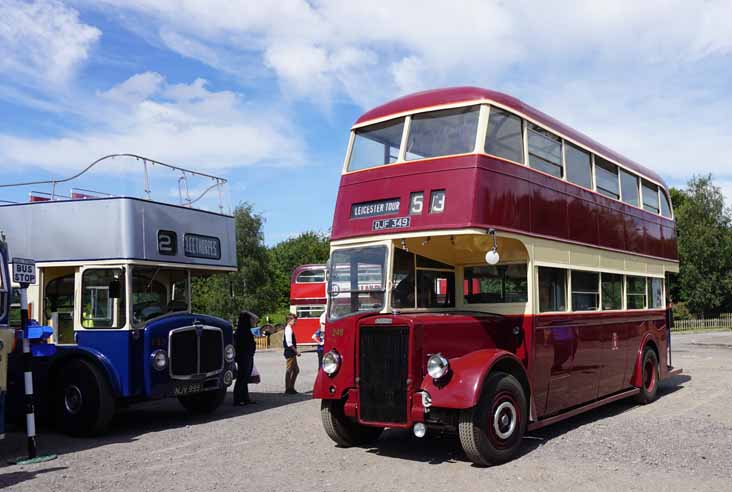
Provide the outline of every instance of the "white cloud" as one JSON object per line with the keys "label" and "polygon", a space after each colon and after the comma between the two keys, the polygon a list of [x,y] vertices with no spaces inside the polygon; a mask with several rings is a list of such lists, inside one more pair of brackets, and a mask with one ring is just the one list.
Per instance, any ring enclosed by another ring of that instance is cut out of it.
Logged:
{"label": "white cloud", "polygon": [[302,164],[302,142],[294,137],[286,123],[276,117],[244,104],[240,95],[229,91],[211,91],[206,88],[206,80],[198,79],[190,84],[168,84],[160,74],[148,72],[136,75],[106,91],[100,92],[93,101],[85,101],[90,112],[85,115],[90,124],[87,129],[59,137],[41,138],[27,138],[0,134],[0,161],[21,166],[32,166],[54,172],[75,171],[100,156],[112,153],[132,152],[168,162],[194,166],[200,170],[217,170],[259,164],[289,166]]}
{"label": "white cloud", "polygon": [[53,0],[30,2],[15,0],[1,0],[0,5],[0,69],[6,77],[11,78],[24,85],[41,85],[48,88],[54,84],[65,84],[88,57],[93,46],[101,35],[100,29],[81,23],[77,11]]}

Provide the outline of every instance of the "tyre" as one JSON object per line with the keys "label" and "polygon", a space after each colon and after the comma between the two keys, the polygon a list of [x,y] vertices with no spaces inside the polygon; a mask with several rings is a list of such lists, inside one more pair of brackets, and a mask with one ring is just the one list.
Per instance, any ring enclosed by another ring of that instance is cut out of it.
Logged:
{"label": "tyre", "polygon": [[115,401],[106,375],[96,365],[81,359],[75,359],[60,368],[52,403],[52,413],[56,418],[56,424],[60,431],[73,436],[94,436],[102,433],[107,429],[115,410]]}
{"label": "tyre", "polygon": [[180,403],[188,412],[197,415],[204,415],[209,414],[216,410],[223,402],[226,395],[226,388],[222,388],[217,390],[203,392],[195,394],[177,397]]}
{"label": "tyre", "polygon": [[485,382],[483,391],[477,406],[460,412],[459,425],[459,436],[461,444],[467,456],[473,463],[483,466],[499,464],[513,459],[519,451],[526,428],[528,416],[527,398],[519,381],[511,375],[503,372],[496,372],[491,374]]}
{"label": "tyre", "polygon": [[323,425],[327,435],[337,444],[344,447],[349,447],[373,443],[379,438],[384,428],[364,426],[357,423],[346,417],[343,411],[344,402],[339,400],[322,400],[321,407],[321,417]]}
{"label": "tyre", "polygon": [[658,359],[655,352],[650,346],[646,346],[643,352],[641,367],[641,372],[642,376],[640,392],[635,399],[641,404],[647,404],[653,402],[657,397],[659,374],[659,366]]}

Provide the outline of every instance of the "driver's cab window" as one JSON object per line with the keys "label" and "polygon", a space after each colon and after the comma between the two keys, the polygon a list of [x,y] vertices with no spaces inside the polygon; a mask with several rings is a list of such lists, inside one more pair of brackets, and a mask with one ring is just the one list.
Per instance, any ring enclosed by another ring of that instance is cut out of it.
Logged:
{"label": "driver's cab window", "polygon": [[83,272],[82,281],[81,326],[86,329],[115,329],[122,328],[126,325],[125,304],[125,283],[124,270],[119,268],[111,269],[88,269]]}
{"label": "driver's cab window", "polygon": [[189,310],[189,278],[187,270],[150,267],[133,267],[132,274],[132,322],[134,327],[142,326],[148,320],[173,312],[184,312]]}
{"label": "driver's cab window", "polygon": [[396,248],[394,252],[394,260],[392,280],[392,308],[451,308],[455,306],[455,274],[452,266]]}

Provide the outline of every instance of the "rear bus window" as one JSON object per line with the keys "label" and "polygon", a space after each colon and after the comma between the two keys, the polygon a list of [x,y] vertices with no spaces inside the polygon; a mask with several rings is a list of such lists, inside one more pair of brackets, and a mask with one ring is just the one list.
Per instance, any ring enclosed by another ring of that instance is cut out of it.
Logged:
{"label": "rear bus window", "polygon": [[565,142],[565,161],[567,177],[568,181],[592,190],[592,174],[591,155],[569,143]]}
{"label": "rear bus window", "polygon": [[594,311],[599,309],[599,274],[594,272],[572,271],[572,311]]}
{"label": "rear bus window", "polygon": [[348,168],[351,171],[374,167],[395,162],[398,158],[404,125],[404,119],[400,118],[362,128],[356,130]]}
{"label": "rear bus window", "polygon": [[646,277],[641,277],[627,276],[627,309],[646,309]]}
{"label": "rear bus window", "polygon": [[419,114],[412,116],[405,158],[409,160],[473,152],[475,147],[479,110],[479,105]]}
{"label": "rear bus window", "polygon": [[513,264],[509,265],[464,267],[464,299],[466,304],[497,303],[508,303],[527,302],[528,298],[527,273],[527,264]]}
{"label": "rear bus window", "polygon": [[620,199],[618,177],[618,167],[603,159],[596,155],[595,160],[595,165],[597,184],[597,191],[604,195],[616,199]]}
{"label": "rear bus window", "polygon": [[520,118],[495,107],[491,107],[490,110],[488,130],[485,145],[485,152],[489,154],[519,163],[523,163],[523,141],[522,122]]}
{"label": "rear bus window", "polygon": [[561,138],[533,124],[529,124],[528,131],[528,141],[529,163],[530,167],[540,170],[559,178],[563,177]]}
{"label": "rear bus window", "polygon": [[540,312],[545,312],[566,311],[566,296],[567,274],[566,270],[546,267],[539,267],[539,304]]}
{"label": "rear bus window", "polygon": [[639,206],[639,185],[637,176],[624,170],[620,169],[620,176],[622,195],[622,201],[635,206]]}

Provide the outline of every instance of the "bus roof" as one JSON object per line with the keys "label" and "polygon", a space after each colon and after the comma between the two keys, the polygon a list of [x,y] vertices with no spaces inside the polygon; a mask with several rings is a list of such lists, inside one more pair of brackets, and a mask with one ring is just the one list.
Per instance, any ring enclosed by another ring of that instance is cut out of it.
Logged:
{"label": "bus roof", "polygon": [[668,190],[666,183],[656,172],[629,159],[599,143],[580,132],[512,96],[499,92],[476,87],[464,86],[429,90],[408,95],[391,101],[370,110],[357,119],[353,126],[358,126],[373,120],[382,120],[392,116],[411,113],[439,106],[473,102],[492,101],[529,117],[551,130],[552,129],[604,156],[660,184]]}
{"label": "bus roof", "polygon": [[5,205],[0,205],[0,225],[7,234],[9,254],[13,257],[31,258],[38,262],[59,262],[80,263],[104,260],[136,260],[161,263],[177,263],[190,268],[234,271],[237,267],[234,221],[231,216],[184,207],[129,197],[112,197],[80,200],[62,200]]}

